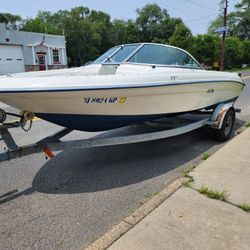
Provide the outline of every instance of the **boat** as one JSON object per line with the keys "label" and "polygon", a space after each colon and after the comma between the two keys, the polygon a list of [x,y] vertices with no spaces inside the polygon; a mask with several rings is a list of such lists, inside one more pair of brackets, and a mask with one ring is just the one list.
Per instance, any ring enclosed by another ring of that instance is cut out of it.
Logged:
{"label": "boat", "polygon": [[116,46],[110,49],[90,64],[82,67],[59,70],[53,70],[42,72],[31,72],[0,76],[0,101],[23,112],[28,112],[42,119],[67,128],[84,131],[103,131],[152,120],[168,116],[173,116],[194,111],[215,108],[218,104],[235,102],[244,87],[244,83],[241,77],[235,73],[208,71],[203,68],[191,54],[184,50],[173,46],[153,43],[135,43]]}

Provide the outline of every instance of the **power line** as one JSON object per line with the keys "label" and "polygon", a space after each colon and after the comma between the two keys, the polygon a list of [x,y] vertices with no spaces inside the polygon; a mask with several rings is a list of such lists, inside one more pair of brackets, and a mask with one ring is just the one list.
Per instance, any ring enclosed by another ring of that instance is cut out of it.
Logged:
{"label": "power line", "polygon": [[200,4],[192,1],[193,0],[184,0],[186,1],[193,4],[202,8],[208,9],[214,11],[218,11],[214,9]]}
{"label": "power line", "polygon": [[159,1],[154,1],[157,3],[161,3],[161,5],[165,5],[167,7],[180,11],[188,14],[193,16],[202,17],[202,16],[195,14],[197,13],[192,12],[177,8],[171,5],[168,4],[170,3],[166,4],[165,2]]}
{"label": "power line", "polygon": [[202,17],[190,20],[184,21],[187,22],[189,23],[190,22],[196,21],[210,17],[217,15],[217,14],[218,13],[214,14]]}
{"label": "power line", "polygon": [[193,12],[188,11],[174,7],[174,6],[167,4],[165,2],[163,3],[162,1],[158,1],[157,3],[161,3],[161,5],[165,5],[165,7],[169,7],[183,12],[189,14],[193,16],[197,16],[199,18],[192,19],[184,22],[186,23],[196,21],[207,18],[212,16],[216,16],[217,14],[217,12],[208,16],[202,16],[198,15]]}
{"label": "power line", "polygon": [[[164,7],[167,9],[170,8],[183,12],[189,15],[192,15],[193,17],[197,17],[197,18],[186,21],[184,22],[187,23],[197,21],[213,16],[215,16],[217,15],[217,10],[211,8],[211,10],[216,11],[216,13],[212,14],[208,16],[205,16],[197,15],[197,13],[196,13],[182,9],[176,7],[171,5],[169,3],[165,4],[167,3],[162,1],[157,0],[159,1],[154,1],[155,3]],[[200,22],[193,25],[192,26],[192,27],[201,26],[205,24],[209,25],[209,23],[207,22],[202,22],[200,23]],[[203,6],[203,7],[207,8],[204,6]]]}
{"label": "power line", "polygon": [[191,26],[193,27],[191,28],[196,27],[205,26],[206,25],[207,30],[209,26],[209,23],[207,22],[200,22],[202,23],[197,23]]}

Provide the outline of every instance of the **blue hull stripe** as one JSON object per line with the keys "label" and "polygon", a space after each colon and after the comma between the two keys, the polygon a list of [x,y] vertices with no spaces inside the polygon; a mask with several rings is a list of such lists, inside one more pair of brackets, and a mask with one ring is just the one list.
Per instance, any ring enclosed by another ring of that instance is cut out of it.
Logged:
{"label": "blue hull stripe", "polygon": [[222,83],[226,83],[230,82],[238,84],[245,86],[244,82],[229,80],[209,80],[205,81],[193,81],[181,82],[176,81],[173,83],[148,83],[132,84],[128,85],[124,84],[111,85],[99,86],[90,86],[80,87],[62,88],[64,87],[58,88],[45,88],[47,89],[42,88],[40,89],[36,87],[37,88],[29,88],[25,89],[21,88],[16,88],[13,90],[4,89],[0,90],[0,93],[36,93],[47,92],[45,93],[52,92],[57,92],[86,91],[107,90],[120,89],[124,89],[145,88],[152,88],[157,87],[172,86],[192,84],[197,84],[216,83],[220,82]]}
{"label": "blue hull stripe", "polygon": [[[184,113],[170,113],[166,114],[144,115],[90,115],[68,114],[64,114],[42,113],[35,113],[36,116],[40,118],[61,126],[77,130],[93,132],[98,131],[103,131],[121,127],[134,124],[157,119],[165,117],[168,115],[179,115]],[[232,102],[236,101],[237,97],[224,102],[222,103]],[[207,107],[203,108],[209,109],[214,107],[220,103]],[[193,111],[189,111],[189,113]],[[197,110],[192,110],[195,111]]]}

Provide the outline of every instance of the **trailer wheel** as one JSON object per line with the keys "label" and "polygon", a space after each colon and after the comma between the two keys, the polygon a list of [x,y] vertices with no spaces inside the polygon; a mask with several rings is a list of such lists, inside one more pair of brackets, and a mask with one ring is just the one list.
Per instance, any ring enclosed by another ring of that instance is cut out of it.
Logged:
{"label": "trailer wheel", "polygon": [[232,133],[233,128],[235,119],[235,112],[234,108],[232,108],[228,110],[224,118],[221,129],[215,130],[214,131],[215,139],[222,142],[225,141],[230,138],[230,137]]}

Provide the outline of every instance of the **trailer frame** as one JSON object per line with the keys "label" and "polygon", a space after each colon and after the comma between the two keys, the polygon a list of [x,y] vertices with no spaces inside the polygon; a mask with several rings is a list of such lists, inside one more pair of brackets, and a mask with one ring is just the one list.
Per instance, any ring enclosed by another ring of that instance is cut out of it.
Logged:
{"label": "trailer frame", "polygon": [[[75,140],[61,141],[62,138],[73,131],[73,129],[65,128],[32,144],[22,146],[18,146],[9,131],[11,129],[21,127],[23,128],[28,121],[27,117],[21,116],[19,121],[3,123],[0,126],[0,132],[1,138],[5,143],[6,147],[2,153],[0,153],[0,162],[9,160],[37,153],[44,152],[47,158],[53,158],[54,154],[53,151],[60,151],[77,148],[86,148],[117,145],[137,143],[162,139],[184,134],[205,126],[208,126],[216,131],[220,131],[224,133],[223,128],[223,123],[225,126],[225,119],[229,111],[235,116],[235,112],[240,112],[240,110],[233,107],[234,103],[221,103],[212,110],[210,111],[197,111],[200,113],[209,115],[208,117],[192,122],[186,124],[181,122],[179,124],[181,125],[176,127],[176,119],[174,128],[167,128],[163,130],[146,133],[130,135],[119,136],[107,138],[94,138]],[[148,126],[164,126],[168,124],[153,122],[148,122]],[[229,138],[233,129],[230,126],[230,135],[227,134],[225,139]],[[232,119],[232,124],[229,125],[233,127],[234,119]],[[29,121],[32,122],[32,115]]]}

